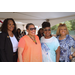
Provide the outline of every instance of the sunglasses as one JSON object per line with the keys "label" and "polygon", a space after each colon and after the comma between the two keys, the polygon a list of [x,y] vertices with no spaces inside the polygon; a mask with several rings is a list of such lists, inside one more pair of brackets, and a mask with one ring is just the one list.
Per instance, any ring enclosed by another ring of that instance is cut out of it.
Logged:
{"label": "sunglasses", "polygon": [[51,29],[44,29],[44,31],[51,31]]}
{"label": "sunglasses", "polygon": [[31,32],[33,30],[36,30],[36,28],[30,28]]}
{"label": "sunglasses", "polygon": [[65,24],[61,24],[57,27],[66,26]]}

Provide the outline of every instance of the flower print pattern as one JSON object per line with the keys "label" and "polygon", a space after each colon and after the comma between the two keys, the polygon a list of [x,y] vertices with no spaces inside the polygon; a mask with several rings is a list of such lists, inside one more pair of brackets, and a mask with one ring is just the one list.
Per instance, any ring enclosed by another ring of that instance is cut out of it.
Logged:
{"label": "flower print pattern", "polygon": [[50,50],[46,43],[41,43],[42,49],[42,50],[46,52],[46,55],[48,55],[48,50]]}
{"label": "flower print pattern", "polygon": [[69,57],[71,53],[71,47],[74,47],[75,49],[75,43],[74,45],[75,41],[70,35],[66,35],[66,38],[62,40],[59,40],[59,36],[57,36],[57,38],[60,44],[60,59],[61,61],[65,60],[65,62],[69,62],[70,61]]}

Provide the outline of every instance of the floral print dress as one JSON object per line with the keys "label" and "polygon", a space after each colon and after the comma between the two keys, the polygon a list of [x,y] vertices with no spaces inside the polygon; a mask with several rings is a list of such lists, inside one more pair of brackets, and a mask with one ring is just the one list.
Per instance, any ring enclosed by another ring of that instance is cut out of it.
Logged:
{"label": "floral print dress", "polygon": [[71,55],[71,47],[75,48],[75,42],[74,37],[73,39],[70,35],[66,35],[66,38],[62,40],[59,40],[59,36],[57,36],[57,38],[60,44],[60,59],[59,60],[61,61],[70,62],[69,56]]}

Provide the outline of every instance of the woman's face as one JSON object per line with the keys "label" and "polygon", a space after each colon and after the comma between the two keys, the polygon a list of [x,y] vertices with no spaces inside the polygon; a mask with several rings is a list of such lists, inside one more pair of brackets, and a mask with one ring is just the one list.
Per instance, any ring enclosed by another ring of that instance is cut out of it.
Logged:
{"label": "woman's face", "polygon": [[18,33],[20,33],[20,29],[19,28]]}
{"label": "woman's face", "polygon": [[50,27],[46,27],[45,29],[44,27],[44,33],[45,37],[50,37],[51,31]]}
{"label": "woman's face", "polygon": [[67,31],[66,27],[60,27],[60,35],[65,36],[67,32]]}
{"label": "woman's face", "polygon": [[41,29],[40,32],[41,35],[43,33],[43,29]]}
{"label": "woman's face", "polygon": [[36,29],[34,25],[30,25],[27,30],[28,34],[31,36],[35,36],[36,30]]}
{"label": "woman's face", "polygon": [[12,20],[8,20],[8,22],[7,27],[8,31],[13,31],[15,26],[14,25],[13,21]]}

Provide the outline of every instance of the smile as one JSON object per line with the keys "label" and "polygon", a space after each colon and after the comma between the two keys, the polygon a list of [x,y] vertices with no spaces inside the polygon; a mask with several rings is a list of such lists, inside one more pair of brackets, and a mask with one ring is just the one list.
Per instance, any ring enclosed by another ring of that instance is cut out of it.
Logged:
{"label": "smile", "polygon": [[36,32],[31,32],[34,34]]}

